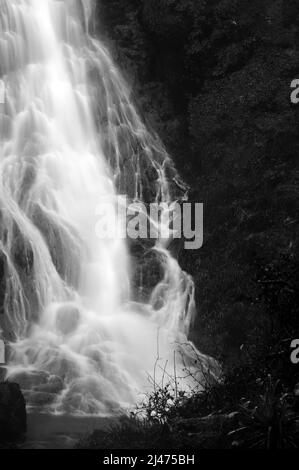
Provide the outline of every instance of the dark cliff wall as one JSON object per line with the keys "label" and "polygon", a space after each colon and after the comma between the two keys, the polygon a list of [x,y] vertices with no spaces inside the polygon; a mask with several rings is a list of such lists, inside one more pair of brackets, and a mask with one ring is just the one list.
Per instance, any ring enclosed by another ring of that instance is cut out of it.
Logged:
{"label": "dark cliff wall", "polygon": [[283,339],[294,336],[298,319],[298,288],[296,282],[298,271],[298,201],[299,106],[292,105],[290,99],[290,82],[299,76],[299,3],[295,0],[135,0],[100,0],[97,5],[97,25],[101,35],[107,40],[117,61],[131,81],[140,107],[146,118],[160,134],[172,155],[183,178],[192,186],[191,199],[205,203],[205,244],[201,251],[180,253],[181,263],[195,277],[199,315],[192,336],[204,351],[236,363],[263,348],[269,351],[276,350]]}

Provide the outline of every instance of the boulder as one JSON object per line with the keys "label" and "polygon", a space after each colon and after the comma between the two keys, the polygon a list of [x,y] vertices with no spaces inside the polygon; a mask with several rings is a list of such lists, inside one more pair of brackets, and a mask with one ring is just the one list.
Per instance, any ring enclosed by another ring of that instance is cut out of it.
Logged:
{"label": "boulder", "polygon": [[47,384],[49,379],[49,374],[43,371],[26,371],[22,370],[22,371],[11,373],[8,377],[8,381],[12,383],[18,383],[22,390],[31,390],[32,388]]}
{"label": "boulder", "polygon": [[21,437],[25,434],[27,425],[26,422],[26,403],[18,384],[12,383],[4,382],[0,384],[0,441],[12,441]]}
{"label": "boulder", "polygon": [[80,322],[80,316],[81,316],[79,308],[75,305],[67,304],[60,307],[57,313],[56,322],[56,329],[64,335],[68,335],[74,333],[78,327]]}
{"label": "boulder", "polygon": [[53,404],[57,396],[56,394],[51,393],[47,392],[31,391],[26,391],[25,390],[24,395],[28,404],[29,405],[33,407],[41,407]]}

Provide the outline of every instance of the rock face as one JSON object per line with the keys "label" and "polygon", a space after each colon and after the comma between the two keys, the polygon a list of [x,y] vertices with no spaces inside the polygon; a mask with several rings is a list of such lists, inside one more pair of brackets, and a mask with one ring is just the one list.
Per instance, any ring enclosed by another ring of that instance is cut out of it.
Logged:
{"label": "rock face", "polygon": [[26,407],[25,400],[18,384],[5,382],[0,384],[0,442],[15,440],[23,436],[26,431]]}

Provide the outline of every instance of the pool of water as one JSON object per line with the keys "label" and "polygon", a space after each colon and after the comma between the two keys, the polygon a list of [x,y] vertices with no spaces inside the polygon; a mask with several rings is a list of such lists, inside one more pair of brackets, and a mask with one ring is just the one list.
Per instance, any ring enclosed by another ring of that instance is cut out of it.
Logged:
{"label": "pool of water", "polygon": [[22,449],[72,449],[78,440],[83,436],[92,432],[96,429],[103,430],[111,425],[116,418],[103,418],[62,416],[49,415],[40,413],[29,413],[27,419],[27,433],[26,440],[21,446]]}

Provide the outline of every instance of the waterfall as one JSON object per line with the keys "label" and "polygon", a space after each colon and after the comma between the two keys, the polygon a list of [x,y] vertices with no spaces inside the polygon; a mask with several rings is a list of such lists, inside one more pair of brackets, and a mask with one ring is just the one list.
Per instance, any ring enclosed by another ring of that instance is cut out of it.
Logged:
{"label": "waterfall", "polygon": [[[9,345],[7,379],[20,382],[30,407],[38,406],[54,413],[91,414],[106,414],[135,403],[148,386],[148,374],[172,374],[175,366],[177,377],[183,376],[186,362],[191,368],[195,353],[204,365],[207,360],[186,340],[195,310],[192,278],[182,271],[163,240],[140,248],[141,256],[132,259],[131,245],[120,237],[101,239],[96,235],[97,207],[103,199],[111,204],[111,218],[115,217],[117,194],[126,195],[130,201],[142,201],[147,204],[153,201],[170,202],[177,199],[176,172],[171,160],[158,137],[148,131],[134,106],[129,89],[103,44],[91,36],[88,27],[93,1],[86,0],[0,0],[0,76],[5,88],[5,102],[0,111],[0,257],[5,283],[1,300],[3,307],[0,324]],[[161,269],[161,276],[149,294],[138,296],[133,281],[134,265],[148,252],[152,253]]]}

